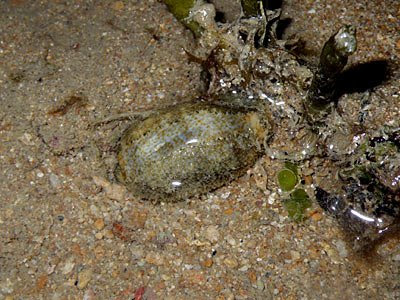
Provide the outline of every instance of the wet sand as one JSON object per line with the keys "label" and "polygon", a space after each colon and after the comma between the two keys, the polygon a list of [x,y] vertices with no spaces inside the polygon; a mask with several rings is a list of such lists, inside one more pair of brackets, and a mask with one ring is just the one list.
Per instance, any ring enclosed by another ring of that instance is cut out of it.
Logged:
{"label": "wet sand", "polygon": [[[115,162],[115,147],[121,133],[130,121],[119,121],[93,126],[96,121],[130,111],[141,111],[191,100],[204,93],[200,66],[189,60],[186,52],[196,47],[195,40],[158,1],[35,1],[13,0],[0,3],[0,183],[0,299],[165,299],[395,299],[400,297],[400,246],[397,240],[390,240],[379,248],[379,256],[370,261],[353,255],[336,223],[314,203],[305,222],[298,224],[289,219],[277,192],[276,173],[283,163],[264,157],[240,179],[209,194],[183,202],[154,204],[136,199],[112,179]],[[284,36],[298,35],[307,42],[307,60],[315,61],[323,42],[344,23],[357,25],[358,50],[348,63],[355,64],[379,60],[388,62],[390,73],[388,80],[371,90],[370,127],[398,122],[400,111],[399,79],[400,37],[400,5],[398,1],[348,1],[344,7],[340,0],[316,1],[286,1],[283,16],[293,19]],[[362,97],[357,92],[343,97]],[[342,109],[352,111],[343,100]]]}

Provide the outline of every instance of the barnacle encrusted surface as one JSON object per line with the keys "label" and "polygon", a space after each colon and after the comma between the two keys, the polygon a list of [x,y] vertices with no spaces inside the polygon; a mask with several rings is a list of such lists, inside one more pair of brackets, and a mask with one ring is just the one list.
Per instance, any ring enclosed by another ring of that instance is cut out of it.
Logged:
{"label": "barnacle encrusted surface", "polygon": [[231,108],[205,103],[184,104],[153,114],[142,122],[128,129],[122,139],[118,156],[117,177],[123,182],[137,195],[144,198],[171,201],[182,199],[217,188],[243,174],[248,167],[253,165],[262,152],[262,144],[268,130],[266,124],[257,111]]}

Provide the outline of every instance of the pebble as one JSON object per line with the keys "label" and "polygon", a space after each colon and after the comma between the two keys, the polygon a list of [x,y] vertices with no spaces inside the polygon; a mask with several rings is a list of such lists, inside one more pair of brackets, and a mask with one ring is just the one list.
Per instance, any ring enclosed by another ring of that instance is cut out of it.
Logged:
{"label": "pebble", "polygon": [[104,236],[102,232],[98,232],[95,234],[95,238],[98,240],[104,239],[103,238]]}
{"label": "pebble", "polygon": [[300,253],[297,251],[292,250],[290,251],[291,255],[291,259],[294,261],[295,261],[299,260],[301,256],[300,257]]}
{"label": "pebble", "polygon": [[321,246],[322,246],[324,250],[332,261],[332,262],[336,264],[339,263],[340,260],[335,250],[328,244],[324,242],[321,242]]}
{"label": "pebble", "polygon": [[97,176],[93,176],[93,180],[96,185],[104,189],[105,192],[107,196],[108,197],[113,200],[120,201],[124,199],[126,194],[126,189],[124,186],[117,184],[113,184],[101,177]]}
{"label": "pebble", "polygon": [[148,212],[139,209],[137,210],[132,211],[129,217],[129,225],[133,227],[133,228],[142,229],[144,228],[148,217]]}
{"label": "pebble", "polygon": [[219,232],[216,226],[212,225],[206,229],[205,234],[206,239],[213,243],[217,242],[218,241],[220,237]]}
{"label": "pebble", "polygon": [[120,201],[124,199],[126,194],[126,189],[124,186],[117,184],[112,184],[107,188],[106,189],[106,193],[107,195],[110,199]]}
{"label": "pebble", "polygon": [[400,261],[400,254],[396,254],[398,255],[393,256],[393,260],[396,261]]}
{"label": "pebble", "polygon": [[227,257],[224,261],[224,263],[227,267],[232,268],[236,268],[238,266],[238,262],[235,258],[231,257]]}
{"label": "pebble", "polygon": [[104,256],[105,252],[104,248],[99,245],[100,246],[96,246],[94,249],[94,252],[95,256],[97,259],[101,259]]}
{"label": "pebble", "polygon": [[346,245],[344,241],[339,239],[335,242],[334,243],[338,251],[340,257],[344,258],[348,256],[348,252],[346,248]]}
{"label": "pebble", "polygon": [[268,197],[268,200],[267,200],[270,205],[274,204],[276,195],[276,193],[275,192],[271,193]]}
{"label": "pebble", "polygon": [[113,7],[114,10],[119,11],[120,11],[124,9],[124,5],[123,1],[118,1],[114,2],[112,7]]}
{"label": "pebble", "polygon": [[168,281],[172,278],[171,277],[165,274],[162,274],[161,277],[164,281]]}
{"label": "pebble", "polygon": [[228,216],[233,214],[234,210],[231,208],[229,208],[225,210],[224,213],[225,215],[229,215]]}
{"label": "pebble", "polygon": [[46,287],[46,286],[48,282],[48,276],[46,275],[41,275],[38,279],[36,283],[36,286],[38,290],[41,290]]}
{"label": "pebble", "polygon": [[19,140],[23,143],[28,146],[33,146],[35,145],[35,141],[34,143],[32,135],[28,133],[24,133],[20,138],[19,136]]}
{"label": "pebble", "polygon": [[84,295],[83,300],[93,300],[97,299],[96,296],[96,295],[92,289],[88,289],[88,291],[87,289]]}
{"label": "pebble", "polygon": [[308,176],[304,176],[304,180],[306,185],[311,185],[313,182],[313,177],[310,175],[306,175]]}
{"label": "pebble", "polygon": [[98,230],[99,230],[99,231],[103,229],[105,225],[104,220],[101,218],[97,219],[96,220],[94,223],[94,227]]}
{"label": "pebble", "polygon": [[56,175],[52,173],[49,175],[49,179],[50,185],[54,188],[56,188],[60,186],[60,181],[57,175]]}
{"label": "pebble", "polygon": [[78,289],[84,289],[88,284],[92,277],[93,272],[91,268],[87,268],[89,269],[85,269],[78,273],[78,283],[77,285]]}
{"label": "pebble", "polygon": [[265,289],[265,285],[264,284],[261,280],[257,280],[256,285],[257,285],[257,289],[261,291]]}
{"label": "pebble", "polygon": [[104,235],[107,239],[112,239],[114,236],[113,232],[111,231],[113,230],[105,230]]}
{"label": "pebble", "polygon": [[250,267],[247,265],[243,265],[240,269],[239,267],[239,271],[244,272],[248,271]]}
{"label": "pebble", "polygon": [[188,270],[183,273],[183,281],[185,285],[185,286],[202,285],[206,283],[206,278],[203,273],[202,271],[194,270]]}
{"label": "pebble", "polygon": [[255,271],[253,270],[249,270],[248,274],[247,274],[249,279],[252,284],[255,284],[257,281],[257,276]]}
{"label": "pebble", "polygon": [[75,265],[74,261],[74,257],[72,256],[70,257],[69,257],[65,263],[64,267],[62,269],[62,274],[66,275],[70,273],[74,267]]}
{"label": "pebble", "polygon": [[211,258],[207,258],[203,263],[203,266],[207,268],[210,268],[213,264],[213,260]]}
{"label": "pebble", "polygon": [[316,211],[311,214],[311,219],[315,222],[317,222],[321,220],[323,216],[320,212]]}
{"label": "pebble", "polygon": [[160,266],[164,264],[164,262],[163,258],[160,254],[152,252],[151,252],[146,255],[145,260],[146,262],[153,265]]}
{"label": "pebble", "polygon": [[141,259],[144,255],[144,251],[141,247],[135,246],[137,247],[133,246],[131,249],[131,254],[132,258],[136,260]]}
{"label": "pebble", "polygon": [[234,246],[236,246],[236,242],[234,238],[232,236],[228,235],[226,238],[226,242],[227,241],[229,245]]}

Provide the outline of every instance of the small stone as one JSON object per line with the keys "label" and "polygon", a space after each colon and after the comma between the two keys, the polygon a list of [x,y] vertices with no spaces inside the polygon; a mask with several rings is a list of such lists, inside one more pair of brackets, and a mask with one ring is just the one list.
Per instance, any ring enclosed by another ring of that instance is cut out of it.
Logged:
{"label": "small stone", "polygon": [[210,268],[213,264],[213,260],[211,258],[207,258],[203,263],[203,266],[207,268]]}
{"label": "small stone", "polygon": [[229,208],[225,210],[224,213],[225,215],[229,215],[228,216],[233,214],[234,210],[231,208]]}
{"label": "small stone", "polygon": [[338,251],[340,257],[344,258],[348,256],[348,251],[347,253],[346,245],[344,241],[339,239],[335,242],[334,243]]}
{"label": "small stone", "polygon": [[322,242],[321,245],[328,256],[335,264],[339,263],[339,258],[336,251],[328,244],[324,242]]}
{"label": "small stone", "polygon": [[103,247],[102,246],[98,246],[94,248],[94,253],[97,259],[101,259],[104,255],[105,252]]}
{"label": "small stone", "polygon": [[93,176],[93,180],[96,185],[104,189],[105,189],[110,185],[112,184],[104,178],[99,176]]}
{"label": "small stone", "polygon": [[49,179],[50,185],[54,188],[56,188],[60,186],[60,181],[57,175],[56,175],[52,173],[49,175]]}
{"label": "small stone", "polygon": [[36,286],[38,290],[42,290],[47,284],[48,280],[48,276],[46,275],[41,275],[38,279],[36,283]]}
{"label": "small stone", "polygon": [[265,287],[264,283],[260,280],[257,280],[256,285],[257,285],[257,289],[261,291],[263,291]]}
{"label": "small stone", "polygon": [[145,258],[145,261],[150,264],[160,266],[164,264],[164,261],[162,256],[158,253],[151,252],[147,254]]}
{"label": "small stone", "polygon": [[95,238],[99,240],[103,239],[104,236],[102,232],[98,232],[95,234]]}
{"label": "small stone", "polygon": [[257,277],[256,273],[252,268],[250,271],[249,269],[248,275],[247,273],[249,279],[252,284],[255,284],[257,281]]}
{"label": "small stone", "polygon": [[227,257],[224,261],[224,263],[227,267],[232,268],[236,268],[238,265],[238,263],[236,259],[232,257]]}
{"label": "small stone", "polygon": [[308,176],[304,176],[305,185],[311,185],[313,182],[313,177],[310,175],[306,175]]}
{"label": "small stone", "polygon": [[249,265],[243,265],[243,266],[239,268],[239,271],[243,272],[247,272],[249,269],[250,268]]}
{"label": "small stone", "polygon": [[106,189],[106,193],[109,198],[113,200],[121,201],[124,200],[126,193],[126,189],[124,186],[117,184],[112,184]]}
{"label": "small stone", "polygon": [[148,212],[144,210],[141,210],[137,209],[139,210],[134,210],[129,217],[129,225],[133,227],[133,228],[142,229],[144,228],[147,220],[148,214]]}
{"label": "small stone", "polygon": [[296,261],[300,259],[300,257],[301,257],[299,252],[297,251],[292,250],[290,251],[291,257],[291,259],[294,261]]}
{"label": "small stone", "polygon": [[219,237],[219,233],[217,227],[213,225],[212,225],[208,227],[205,232],[205,236],[210,242],[214,243],[218,241],[220,236]]}
{"label": "small stone", "polygon": [[110,199],[120,201],[124,199],[126,194],[126,189],[124,186],[117,184],[113,184],[108,181],[105,179],[99,176],[93,176],[93,180],[96,185],[104,189],[104,190],[106,194]]}
{"label": "small stone", "polygon": [[94,227],[98,230],[99,230],[99,231],[103,229],[105,225],[104,220],[101,218],[97,219],[96,220],[94,223]]}
{"label": "small stone", "polygon": [[83,300],[95,300],[97,299],[96,295],[93,290],[89,288],[90,289],[87,289],[84,295]]}
{"label": "small stone", "polygon": [[19,136],[19,140],[26,145],[30,146],[34,146],[35,145],[35,141],[34,143],[32,135],[28,133],[24,133],[20,138]]}
{"label": "small stone", "polygon": [[225,298],[227,300],[233,300],[235,299],[235,295],[233,294],[231,290],[227,289],[224,290]]}
{"label": "small stone", "polygon": [[396,261],[400,261],[400,254],[396,254],[398,255],[393,256],[393,260]]}
{"label": "small stone", "polygon": [[84,289],[88,284],[92,277],[93,272],[92,269],[88,268],[89,269],[85,269],[78,273],[78,283],[77,285],[78,289]]}
{"label": "small stone", "polygon": [[161,277],[164,281],[168,281],[172,278],[171,277],[165,274],[162,274]]}
{"label": "small stone", "polygon": [[312,212],[311,217],[311,219],[315,222],[317,222],[321,220],[323,216],[320,212],[316,211],[314,212]]}
{"label": "small stone", "polygon": [[62,274],[66,275],[70,273],[74,267],[75,265],[74,261],[74,257],[72,256],[70,256],[65,263],[65,264],[61,271],[62,273]]}
{"label": "small stone", "polygon": [[274,204],[276,195],[276,193],[275,192],[271,193],[268,197],[268,200],[267,200],[270,205]]}
{"label": "small stone", "polygon": [[114,238],[114,234],[113,234],[112,230],[106,230],[104,231],[104,235],[107,239],[111,239]]}
{"label": "small stone", "polygon": [[234,246],[236,246],[236,242],[234,238],[232,236],[228,235],[226,238],[226,242],[227,241],[229,245]]}
{"label": "small stone", "polygon": [[187,270],[183,273],[182,278],[182,284],[186,287],[193,287],[193,285],[204,285],[206,282],[206,278],[203,273],[203,272],[196,270]]}
{"label": "small stone", "polygon": [[137,246],[133,246],[131,249],[131,254],[133,259],[137,260],[141,259],[144,255],[144,251],[141,247]]}
{"label": "small stone", "polygon": [[56,264],[50,264],[52,265],[48,265],[46,268],[46,271],[47,275],[52,275],[50,274],[54,273],[56,266]]}
{"label": "small stone", "polygon": [[124,9],[124,5],[123,1],[116,1],[115,3],[114,1],[113,8],[113,9],[117,11],[122,11],[120,10]]}

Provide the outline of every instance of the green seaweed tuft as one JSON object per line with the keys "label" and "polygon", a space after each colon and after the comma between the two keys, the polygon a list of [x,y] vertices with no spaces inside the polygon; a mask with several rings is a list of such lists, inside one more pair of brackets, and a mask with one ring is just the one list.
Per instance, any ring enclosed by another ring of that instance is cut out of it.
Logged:
{"label": "green seaweed tuft", "polygon": [[294,189],[298,182],[298,177],[296,173],[289,169],[282,169],[278,174],[278,181],[280,188],[284,191],[290,191]]}
{"label": "green seaweed tuft", "polygon": [[291,162],[287,161],[286,161],[284,165],[286,169],[287,169],[291,170],[294,174],[298,175],[298,169],[297,165]]}
{"label": "green seaweed tuft", "polygon": [[253,17],[258,16],[259,12],[259,0],[241,0],[242,9],[245,17]]}
{"label": "green seaweed tuft", "polygon": [[197,0],[163,0],[163,1],[167,6],[169,10],[176,18],[179,21],[194,33],[197,37],[201,35],[202,29],[198,23],[188,19],[191,10],[195,5]]}
{"label": "green seaweed tuft", "polygon": [[288,213],[289,217],[293,220],[297,222],[299,222],[303,221],[305,217],[304,214],[306,209],[311,207],[311,201],[308,195],[305,191],[304,189],[297,189],[290,194],[290,198],[284,201],[284,206]]}

